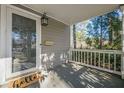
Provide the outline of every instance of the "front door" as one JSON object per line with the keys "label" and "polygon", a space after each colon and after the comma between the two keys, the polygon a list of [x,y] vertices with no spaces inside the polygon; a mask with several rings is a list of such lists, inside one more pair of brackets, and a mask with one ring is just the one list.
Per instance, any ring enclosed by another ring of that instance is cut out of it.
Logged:
{"label": "front door", "polygon": [[40,64],[40,50],[41,52],[40,46],[41,36],[40,17],[34,15],[25,11],[16,9],[15,8],[7,7],[7,53],[10,58],[10,59],[7,64],[7,72],[6,76],[9,77],[17,76],[18,75],[31,72],[37,70],[39,68]]}

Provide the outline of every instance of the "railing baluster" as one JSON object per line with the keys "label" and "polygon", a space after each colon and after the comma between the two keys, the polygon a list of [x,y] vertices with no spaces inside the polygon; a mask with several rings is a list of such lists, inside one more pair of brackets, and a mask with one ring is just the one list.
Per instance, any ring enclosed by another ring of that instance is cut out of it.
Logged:
{"label": "railing baluster", "polygon": [[74,57],[75,57],[74,51],[72,51],[72,61],[74,61]]}
{"label": "railing baluster", "polygon": [[78,51],[76,51],[77,55],[76,58],[77,63],[78,61]]}
{"label": "railing baluster", "polygon": [[85,50],[84,53],[84,62],[86,65],[85,58]]}
{"label": "railing baluster", "polygon": [[72,52],[73,51],[69,50],[69,60],[72,60]]}
{"label": "railing baluster", "polygon": [[82,61],[84,64],[84,52],[82,50]]}
{"label": "railing baluster", "polygon": [[75,60],[76,62],[76,58],[77,54],[76,56],[76,50],[75,53]]}
{"label": "railing baluster", "polygon": [[78,59],[79,54],[78,56],[78,50],[77,52],[77,62],[79,62]]}
{"label": "railing baluster", "polygon": [[103,68],[105,68],[105,53],[103,53]]}
{"label": "railing baluster", "polygon": [[94,64],[96,67],[96,52],[94,52],[95,56],[94,54]]}
{"label": "railing baluster", "polygon": [[73,52],[72,60],[75,61],[75,52],[73,50],[72,54]]}
{"label": "railing baluster", "polygon": [[76,55],[77,57],[76,52],[77,51],[73,51],[75,52],[75,56],[74,59],[76,62]]}
{"label": "railing baluster", "polygon": [[100,52],[99,54],[98,65],[100,68]]}
{"label": "railing baluster", "polygon": [[78,62],[78,52],[76,50],[76,62]]}
{"label": "railing baluster", "polygon": [[72,60],[72,56],[73,54],[72,53],[74,52],[70,51],[71,55],[70,56],[70,60]]}
{"label": "railing baluster", "polygon": [[83,52],[81,50],[81,64],[82,62],[82,56]]}
{"label": "railing baluster", "polygon": [[78,61],[81,62],[81,59],[80,61],[81,58],[80,57],[81,55],[79,50],[78,53]]}
{"label": "railing baluster", "polygon": [[92,66],[92,52],[90,52],[91,54],[90,53],[91,59],[90,63]]}
{"label": "railing baluster", "polygon": [[73,60],[73,51],[70,50],[70,52],[72,52],[71,58],[70,58],[72,62]]}
{"label": "railing baluster", "polygon": [[114,71],[116,71],[116,54],[114,54]]}
{"label": "railing baluster", "polygon": [[69,50],[69,55],[68,53],[69,60],[72,60],[72,52],[73,51]]}
{"label": "railing baluster", "polygon": [[87,53],[87,65],[89,62],[88,61],[89,55],[88,51]]}
{"label": "railing baluster", "polygon": [[80,52],[80,64],[81,62],[81,50]]}
{"label": "railing baluster", "polygon": [[81,64],[81,51],[79,51],[80,57],[79,55],[79,60]]}
{"label": "railing baluster", "polygon": [[74,51],[72,51],[72,61],[74,61]]}
{"label": "railing baluster", "polygon": [[80,52],[78,50],[78,62],[80,62]]}
{"label": "railing baluster", "polygon": [[94,52],[92,52],[92,64],[94,67],[94,59],[95,55],[94,57]]}
{"label": "railing baluster", "polygon": [[110,52],[108,55],[108,60],[109,62],[108,61],[109,69],[110,71]]}
{"label": "railing baluster", "polygon": [[79,51],[77,51],[77,62],[79,62]]}
{"label": "railing baluster", "polygon": [[86,53],[86,57],[85,62],[87,65],[87,50]]}
{"label": "railing baluster", "polygon": [[80,58],[81,60],[80,56],[81,57],[80,51],[78,51],[79,55],[78,56],[78,61],[81,62]]}

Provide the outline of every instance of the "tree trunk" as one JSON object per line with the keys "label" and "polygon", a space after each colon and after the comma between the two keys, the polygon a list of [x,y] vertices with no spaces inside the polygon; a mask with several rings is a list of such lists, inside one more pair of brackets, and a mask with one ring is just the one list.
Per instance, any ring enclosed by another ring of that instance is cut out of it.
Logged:
{"label": "tree trunk", "polygon": [[74,24],[73,26],[73,36],[74,48],[76,48],[76,29]]}
{"label": "tree trunk", "polygon": [[101,24],[100,35],[100,49],[102,49],[102,35],[103,37],[102,28],[102,15],[100,18],[101,22],[100,20]]}

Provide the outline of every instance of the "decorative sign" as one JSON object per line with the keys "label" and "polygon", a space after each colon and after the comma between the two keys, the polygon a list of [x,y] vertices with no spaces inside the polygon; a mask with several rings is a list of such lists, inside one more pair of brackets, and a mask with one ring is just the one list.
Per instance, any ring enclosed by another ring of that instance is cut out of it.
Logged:
{"label": "decorative sign", "polygon": [[32,84],[36,82],[40,79],[42,79],[40,80],[44,79],[42,75],[41,77],[40,74],[36,73],[25,77],[19,78],[10,82],[8,85],[9,88],[23,88]]}
{"label": "decorative sign", "polygon": [[44,45],[48,46],[52,46],[54,43],[55,42],[51,41],[46,40],[45,42],[44,40]]}

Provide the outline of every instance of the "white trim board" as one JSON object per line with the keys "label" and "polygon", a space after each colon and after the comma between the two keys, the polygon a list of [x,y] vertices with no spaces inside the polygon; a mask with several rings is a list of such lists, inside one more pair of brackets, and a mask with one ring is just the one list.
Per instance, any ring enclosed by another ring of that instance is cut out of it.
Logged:
{"label": "white trim board", "polygon": [[15,9],[19,11],[27,13],[36,17],[42,18],[41,17],[41,16],[31,12],[26,10],[13,5],[7,5],[7,7],[9,7],[13,9]]}

